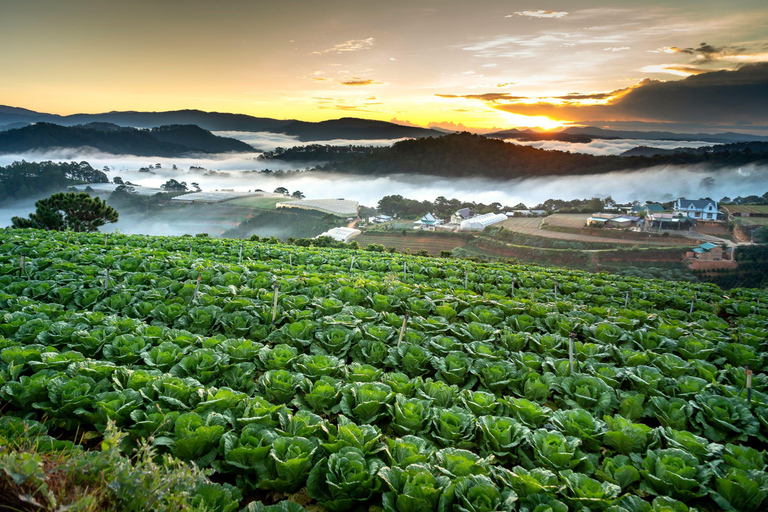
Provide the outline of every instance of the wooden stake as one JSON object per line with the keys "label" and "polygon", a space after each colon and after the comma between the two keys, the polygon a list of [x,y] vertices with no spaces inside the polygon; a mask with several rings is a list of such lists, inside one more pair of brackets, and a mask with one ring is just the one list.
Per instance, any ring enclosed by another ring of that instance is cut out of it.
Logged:
{"label": "wooden stake", "polygon": [[570,370],[570,374],[573,375],[574,373],[574,342],[575,332],[571,332],[570,336],[569,337],[569,356]]}
{"label": "wooden stake", "polygon": [[277,282],[274,285],[274,298],[273,303],[272,322],[274,325],[274,323],[276,319],[279,289]]}
{"label": "wooden stake", "polygon": [[691,302],[690,308],[689,315],[693,313],[695,300],[696,300],[697,296],[695,295]]}
{"label": "wooden stake", "polygon": [[753,373],[751,369],[750,369],[748,364],[745,368],[746,382],[747,393],[748,399],[748,403],[751,403],[752,383],[752,377]]}
{"label": "wooden stake", "polygon": [[201,281],[201,276],[198,276],[196,286],[194,291],[193,296],[190,302],[194,302],[196,299],[198,295],[200,285]]}
{"label": "wooden stake", "polygon": [[464,288],[467,289],[468,289],[468,270],[465,270]]}
{"label": "wooden stake", "polygon": [[104,286],[106,291],[109,287],[110,283],[110,268],[109,265],[106,269],[105,285]]}
{"label": "wooden stake", "polygon": [[399,346],[403,339],[405,332],[407,323],[409,318],[409,314],[406,314],[403,321],[399,335],[398,341],[397,344]]}
{"label": "wooden stake", "polygon": [[557,301],[558,297],[558,284],[559,283],[555,282],[554,287],[554,293],[555,301]]}
{"label": "wooden stake", "polygon": [[628,308],[629,296],[630,295],[629,291],[626,292],[625,301],[625,309]]}
{"label": "wooden stake", "polygon": [[355,257],[353,256],[351,260],[350,267],[350,272],[352,271],[355,261]]}
{"label": "wooden stake", "polygon": [[240,264],[242,260],[242,249],[243,251],[242,244],[239,249],[238,264]]}

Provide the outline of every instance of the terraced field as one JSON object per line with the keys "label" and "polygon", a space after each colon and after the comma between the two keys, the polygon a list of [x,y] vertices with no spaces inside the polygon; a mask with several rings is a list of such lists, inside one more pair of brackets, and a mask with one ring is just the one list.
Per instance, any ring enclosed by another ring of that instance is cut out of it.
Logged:
{"label": "terraced field", "polygon": [[375,233],[365,234],[356,235],[354,239],[363,247],[372,244],[380,244],[386,247],[395,247],[400,253],[409,248],[413,253],[420,250],[426,250],[430,255],[437,256],[442,250],[451,251],[458,247],[462,247],[466,245],[467,241],[458,237],[448,236],[420,236],[415,233],[410,233],[405,236],[398,234],[381,234]]}

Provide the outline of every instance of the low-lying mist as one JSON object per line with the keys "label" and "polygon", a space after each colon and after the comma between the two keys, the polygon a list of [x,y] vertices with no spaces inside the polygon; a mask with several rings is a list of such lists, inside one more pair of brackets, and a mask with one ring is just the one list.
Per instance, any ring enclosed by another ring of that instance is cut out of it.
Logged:
{"label": "low-lying mist", "polygon": [[[475,178],[445,178],[433,176],[399,174],[383,176],[347,175],[311,171],[286,173],[281,175],[247,171],[265,169],[293,169],[293,165],[284,162],[257,160],[258,153],[209,155],[183,158],[149,158],[130,155],[110,155],[92,151],[60,150],[40,153],[0,156],[0,166],[19,160],[87,161],[95,168],[109,167],[107,174],[111,179],[117,176],[141,186],[158,187],[171,178],[189,183],[198,183],[204,191],[227,189],[242,191],[262,190],[270,192],[281,186],[292,192],[300,189],[308,199],[329,198],[357,199],[362,205],[375,206],[382,197],[395,194],[419,200],[434,200],[437,196],[484,203],[496,202],[510,206],[523,202],[530,207],[549,199],[568,199],[612,196],[617,202],[640,201],[670,201],[679,197],[697,198],[708,197],[718,200],[725,196],[734,197],[765,193],[768,189],[768,166],[754,165],[713,170],[704,166],[661,166],[640,170],[581,176],[536,177],[504,181]],[[195,223],[205,222],[205,218],[164,219],[153,222],[127,218],[116,227],[126,232],[164,234],[195,232]],[[12,215],[26,216],[34,210],[34,198],[0,206],[0,227],[9,225]],[[590,144],[601,144],[614,150],[627,141],[596,141]],[[160,163],[162,168],[140,173],[139,168]],[[300,167],[312,165],[302,161]],[[660,141],[640,141],[644,143],[655,143]],[[570,147],[575,146],[567,143],[558,143]]]}
{"label": "low-lying mist", "polygon": [[298,146],[303,146],[315,144],[325,145],[340,146],[352,145],[359,146],[388,146],[405,139],[365,139],[361,140],[353,139],[336,139],[313,141],[300,141],[298,137],[282,134],[267,132],[218,131],[213,133],[219,136],[232,138],[240,140],[262,151],[271,151],[278,147],[284,148]]}
{"label": "low-lying mist", "polygon": [[714,145],[710,142],[690,141],[656,140],[634,139],[595,139],[589,143],[573,143],[555,140],[529,141],[514,139],[505,139],[509,142],[521,145],[526,145],[541,149],[563,151],[574,153],[583,153],[601,156],[608,155],[617,155],[639,146],[644,146],[662,149],[689,148],[695,148]]}

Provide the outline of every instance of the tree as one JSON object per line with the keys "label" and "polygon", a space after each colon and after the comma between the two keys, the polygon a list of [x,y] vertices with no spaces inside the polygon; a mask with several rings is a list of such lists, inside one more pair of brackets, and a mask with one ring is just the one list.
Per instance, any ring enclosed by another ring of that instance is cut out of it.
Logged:
{"label": "tree", "polygon": [[170,179],[161,186],[162,190],[167,191],[187,191],[188,189],[186,182],[179,182],[174,179]]}
{"label": "tree", "polygon": [[113,183],[119,185],[123,185],[124,183],[123,179],[119,176],[115,176],[113,179]]}
{"label": "tree", "polygon": [[298,199],[304,199],[305,197],[305,196],[301,191],[297,190],[292,193],[291,197]]}
{"label": "tree", "polygon": [[192,182],[191,184],[195,189],[196,192],[200,192],[201,191],[201,187],[200,187],[199,183],[195,182]]}
{"label": "tree", "polygon": [[289,190],[287,188],[283,187],[279,187],[274,190],[274,193],[279,194],[287,195],[289,194]]}
{"label": "tree", "polygon": [[104,224],[117,222],[119,212],[97,197],[91,197],[86,193],[56,193],[45,199],[41,199],[35,203],[36,211],[27,218],[12,217],[12,228],[30,228],[61,231],[68,230],[79,232],[94,232]]}

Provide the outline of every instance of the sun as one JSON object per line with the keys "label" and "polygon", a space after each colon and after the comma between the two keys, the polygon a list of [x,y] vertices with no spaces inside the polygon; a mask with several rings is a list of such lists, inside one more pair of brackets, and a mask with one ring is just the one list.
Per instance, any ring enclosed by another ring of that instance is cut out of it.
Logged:
{"label": "sun", "polygon": [[511,113],[502,111],[502,118],[506,123],[510,124],[514,127],[539,127],[549,131],[564,126],[565,122],[551,119],[545,116],[529,116]]}

